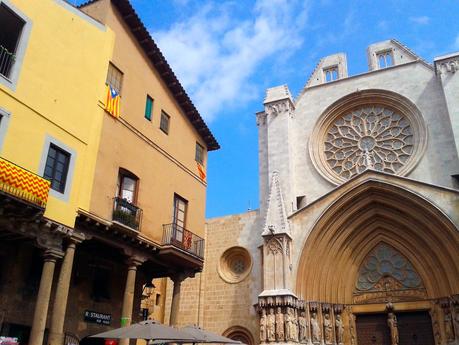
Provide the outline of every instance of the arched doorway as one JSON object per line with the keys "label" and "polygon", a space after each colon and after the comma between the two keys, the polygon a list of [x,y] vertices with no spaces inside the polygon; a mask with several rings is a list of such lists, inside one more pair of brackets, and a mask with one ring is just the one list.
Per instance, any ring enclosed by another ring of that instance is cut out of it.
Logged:
{"label": "arched doorway", "polygon": [[[319,324],[328,327],[329,320],[339,320],[344,344],[390,344],[395,322],[400,345],[411,345],[415,340],[417,345],[443,344],[442,339],[453,339],[454,334],[448,334],[447,327],[454,328],[453,318],[459,313],[456,302],[452,302],[459,291],[459,232],[448,217],[429,201],[406,189],[391,183],[369,179],[351,188],[325,211],[316,223],[305,242],[300,256],[296,278],[296,293],[308,301],[307,307]],[[414,331],[428,328],[428,335],[423,335]],[[331,330],[330,337],[335,337]]]}
{"label": "arched doorway", "polygon": [[223,336],[227,337],[234,340],[242,342],[244,344],[250,345],[254,345],[255,344],[254,339],[250,331],[244,327],[240,326],[234,326],[229,328],[223,332]]}

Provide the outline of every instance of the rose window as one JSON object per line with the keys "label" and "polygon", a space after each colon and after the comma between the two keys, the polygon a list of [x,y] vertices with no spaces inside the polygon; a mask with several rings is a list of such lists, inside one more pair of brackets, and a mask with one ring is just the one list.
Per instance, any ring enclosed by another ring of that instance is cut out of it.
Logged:
{"label": "rose window", "polygon": [[342,179],[347,180],[369,168],[389,173],[396,174],[407,164],[413,153],[414,135],[411,123],[406,116],[395,110],[380,106],[365,106],[348,112],[334,120],[327,131],[323,148],[326,163],[330,169]]}

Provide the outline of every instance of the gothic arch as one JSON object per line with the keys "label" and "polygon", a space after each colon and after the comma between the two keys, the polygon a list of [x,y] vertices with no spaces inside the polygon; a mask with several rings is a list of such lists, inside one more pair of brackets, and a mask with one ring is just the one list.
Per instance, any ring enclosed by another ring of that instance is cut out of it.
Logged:
{"label": "gothic arch", "polygon": [[369,179],[361,183],[340,197],[319,218],[305,242],[300,255],[296,278],[296,292],[306,300],[351,304],[358,271],[363,261],[370,251],[383,241],[405,256],[419,274],[426,288],[427,298],[433,298],[451,295],[459,292],[459,232],[446,215],[430,202],[417,194],[395,185],[373,179]]}
{"label": "gothic arch", "polygon": [[247,328],[240,326],[232,326],[223,332],[223,336],[227,337],[231,339],[239,341],[244,344],[250,345],[254,345],[255,343],[254,338],[251,333]]}

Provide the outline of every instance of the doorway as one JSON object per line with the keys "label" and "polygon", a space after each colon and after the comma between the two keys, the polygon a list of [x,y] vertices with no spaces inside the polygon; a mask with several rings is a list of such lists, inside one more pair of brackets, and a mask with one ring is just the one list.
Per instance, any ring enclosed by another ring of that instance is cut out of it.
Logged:
{"label": "doorway", "polygon": [[[398,321],[399,339],[399,345],[435,345],[432,329],[431,317],[427,311],[418,311],[416,312],[407,312],[395,313]],[[357,338],[358,344],[365,345],[391,345],[390,330],[387,321],[387,314],[365,314],[357,315],[356,320]]]}
{"label": "doorway", "polygon": [[401,313],[397,314],[398,324],[399,331],[400,345],[435,345],[432,328],[431,318],[427,310],[422,312],[411,312]]}
{"label": "doorway", "polygon": [[364,314],[360,315],[357,315],[356,322],[357,336],[357,340],[358,344],[367,345],[391,345],[390,335],[390,331],[387,322],[387,314]]}

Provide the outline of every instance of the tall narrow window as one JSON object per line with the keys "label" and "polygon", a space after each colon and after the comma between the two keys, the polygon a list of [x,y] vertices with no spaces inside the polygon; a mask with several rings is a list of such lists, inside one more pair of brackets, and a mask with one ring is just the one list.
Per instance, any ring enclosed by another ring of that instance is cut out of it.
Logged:
{"label": "tall narrow window", "polygon": [[174,238],[178,241],[183,241],[184,230],[186,223],[186,215],[187,211],[188,201],[179,196],[180,195],[174,194],[174,213],[173,217],[174,233],[175,231]]}
{"label": "tall narrow window", "polygon": [[153,100],[148,94],[146,98],[145,114],[145,118],[150,121],[151,121],[152,115],[153,104]]}
{"label": "tall narrow window", "polygon": [[338,69],[335,65],[335,67],[328,68],[323,70],[325,78],[325,82],[329,82],[334,81],[338,79]]}
{"label": "tall narrow window", "polygon": [[123,78],[123,73],[116,67],[111,63],[109,63],[108,71],[107,73],[106,84],[111,86],[117,93],[121,95],[122,82]]}
{"label": "tall narrow window", "polygon": [[204,161],[204,147],[198,143],[196,142],[195,156],[195,160],[200,164],[203,165]]}
{"label": "tall narrow window", "polygon": [[61,193],[64,193],[68,172],[70,160],[70,154],[53,144],[50,144],[45,167],[44,174],[44,178],[51,180],[51,188]]}
{"label": "tall narrow window", "polygon": [[0,21],[1,25],[0,36],[0,74],[8,78],[10,77],[13,66],[16,60],[16,52],[25,22],[9,8],[4,3],[0,3]]}
{"label": "tall narrow window", "polygon": [[393,58],[392,51],[390,50],[382,52],[381,52],[377,54],[378,64],[378,65],[380,69],[388,67],[393,66]]}
{"label": "tall narrow window", "polygon": [[118,197],[129,202],[129,203],[134,204],[136,203],[137,192],[138,178],[134,175],[126,170],[120,168],[118,183]]}
{"label": "tall narrow window", "polygon": [[167,134],[169,133],[170,117],[170,116],[163,111],[161,112],[160,127],[160,128],[163,132]]}

